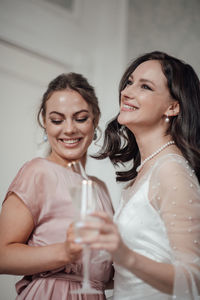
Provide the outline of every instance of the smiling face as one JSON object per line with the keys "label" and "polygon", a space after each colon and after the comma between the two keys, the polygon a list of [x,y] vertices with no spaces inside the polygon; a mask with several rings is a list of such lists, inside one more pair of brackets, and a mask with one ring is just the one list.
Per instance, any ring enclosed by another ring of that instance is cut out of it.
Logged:
{"label": "smiling face", "polygon": [[52,92],[52,94],[46,103],[46,114],[44,120],[44,125],[52,151],[49,157],[49,159],[57,163],[65,166],[71,161],[80,159],[83,162],[85,158],[87,150],[92,141],[94,132],[94,117],[91,108],[81,95],[77,92],[69,89],[64,89],[66,90]]}
{"label": "smiling face", "polygon": [[149,129],[156,128],[159,126],[167,126],[165,121],[166,115],[172,114],[169,110],[170,105],[174,102],[169,92],[167,85],[167,80],[163,72],[159,61],[154,60],[150,60],[142,63],[136,68],[129,78],[127,84],[125,88],[121,93],[121,100],[120,113],[118,117],[118,122],[126,126],[134,132],[137,127],[144,128],[144,127]]}

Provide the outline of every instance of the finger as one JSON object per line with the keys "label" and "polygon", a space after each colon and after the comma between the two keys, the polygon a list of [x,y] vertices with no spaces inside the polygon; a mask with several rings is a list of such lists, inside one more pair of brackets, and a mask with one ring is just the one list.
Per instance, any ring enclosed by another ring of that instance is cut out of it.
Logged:
{"label": "finger", "polygon": [[72,230],[74,226],[74,222],[73,222],[71,223],[70,223],[68,227],[68,231]]}
{"label": "finger", "polygon": [[66,250],[73,255],[73,254],[80,253],[82,252],[83,246],[80,244],[75,243],[74,241],[72,242],[67,241],[66,244]]}
{"label": "finger", "polygon": [[74,242],[73,242],[71,243],[70,243],[69,247],[71,251],[76,251],[77,253],[77,251],[81,252],[83,248],[84,247],[80,244],[78,244]]}
{"label": "finger", "polygon": [[105,250],[109,252],[111,255],[113,251],[114,246],[113,248],[113,246],[106,243],[95,243],[97,244],[92,244],[90,247],[91,249],[96,250]]}
{"label": "finger", "polygon": [[99,234],[99,235],[91,237],[92,236],[86,236],[82,238],[77,238],[75,239],[75,243],[80,244],[86,244],[90,245],[99,244],[116,244],[114,245],[118,244],[119,240],[117,236],[113,235],[109,235]]}
{"label": "finger", "polygon": [[102,220],[107,223],[113,223],[113,221],[110,216],[108,216],[105,212],[101,211],[97,211],[89,215],[94,216],[100,218]]}
{"label": "finger", "polygon": [[85,229],[97,230],[99,233],[104,234],[112,234],[110,233],[116,234],[117,232],[117,228],[115,224],[111,223],[109,224],[104,222],[86,221],[84,222],[80,222],[76,224],[77,229],[78,228]]}

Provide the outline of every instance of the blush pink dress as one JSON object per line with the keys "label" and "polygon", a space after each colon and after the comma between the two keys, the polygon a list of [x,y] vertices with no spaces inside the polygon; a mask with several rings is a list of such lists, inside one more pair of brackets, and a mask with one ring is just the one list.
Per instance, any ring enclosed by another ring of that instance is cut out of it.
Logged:
{"label": "blush pink dress", "polygon": [[[29,162],[25,163],[18,173],[8,190],[7,196],[11,193],[15,193],[24,203],[30,211],[34,221],[35,227],[27,242],[28,246],[43,246],[56,243],[64,242],[66,239],[66,234],[69,224],[74,221],[75,217],[74,205],[69,193],[69,187],[80,184],[83,179],[81,175],[72,171],[70,168],[66,168],[42,158],[35,158]],[[44,300],[48,299],[57,300],[101,300],[105,299],[104,291],[106,283],[111,279],[112,273],[112,267],[111,262],[107,261],[100,263],[90,263],[90,278],[92,286],[97,289],[102,291],[102,294],[90,295],[76,295],[70,293],[70,291],[81,287],[83,270],[81,260],[76,263],[68,264],[56,270],[46,272],[23,277],[16,285],[16,289],[18,294],[16,300]],[[99,210],[105,211],[112,217],[113,211],[111,201],[107,190],[104,184],[96,178],[92,178],[96,183],[98,198],[98,204]],[[92,252],[92,257],[98,253]]]}

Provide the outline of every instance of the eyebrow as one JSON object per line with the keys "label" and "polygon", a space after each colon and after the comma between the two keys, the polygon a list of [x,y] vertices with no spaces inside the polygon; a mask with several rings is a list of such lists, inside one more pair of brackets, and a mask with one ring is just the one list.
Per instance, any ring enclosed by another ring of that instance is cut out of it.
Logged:
{"label": "eyebrow", "polygon": [[148,82],[155,86],[154,82],[148,79],[142,78],[138,81],[143,82]]}
{"label": "eyebrow", "polygon": [[[64,117],[66,116],[62,113],[55,111],[53,111],[49,113],[49,115],[53,114],[57,114],[62,117]],[[80,113],[84,112],[89,113],[89,111],[85,109],[78,111],[73,114],[75,116]]]}
{"label": "eyebrow", "polygon": [[[155,86],[155,83],[152,81],[148,79],[142,78],[138,81],[141,82],[148,82]],[[128,77],[132,80],[134,80],[133,76],[132,75],[132,74]]]}

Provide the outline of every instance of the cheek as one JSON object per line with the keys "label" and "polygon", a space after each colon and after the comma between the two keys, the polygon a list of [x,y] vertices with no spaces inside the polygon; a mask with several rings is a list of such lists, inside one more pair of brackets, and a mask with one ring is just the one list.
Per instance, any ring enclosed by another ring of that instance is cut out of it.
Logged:
{"label": "cheek", "polygon": [[148,95],[144,93],[141,93],[139,97],[138,98],[141,103],[142,105],[142,103],[146,105],[151,105],[152,103],[153,101],[154,103],[154,98],[153,97]]}
{"label": "cheek", "polygon": [[56,136],[60,131],[61,130],[59,126],[55,126],[51,124],[50,124],[46,127],[46,131],[49,136]]}
{"label": "cheek", "polygon": [[90,130],[88,127],[88,129],[85,133],[85,141],[87,145],[87,147],[92,143],[94,135],[94,131],[93,127],[90,127]]}
{"label": "cheek", "polygon": [[93,126],[89,126],[85,128],[84,133],[90,140],[91,136],[92,138],[94,134],[94,127]]}
{"label": "cheek", "polygon": [[142,99],[141,97],[141,108],[146,111],[150,113],[154,113],[152,112],[157,111],[159,110],[161,105],[160,106],[160,101],[158,98],[158,102],[156,98],[148,97],[147,99],[144,95]]}
{"label": "cheek", "polygon": [[84,124],[82,124],[82,127],[81,125],[80,129],[84,134],[89,136],[94,134],[94,125],[92,121],[88,122]]}

